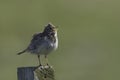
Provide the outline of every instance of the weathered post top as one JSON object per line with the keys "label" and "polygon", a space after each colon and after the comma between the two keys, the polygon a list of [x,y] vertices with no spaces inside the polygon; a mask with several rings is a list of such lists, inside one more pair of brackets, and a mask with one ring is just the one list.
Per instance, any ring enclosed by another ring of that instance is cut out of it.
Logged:
{"label": "weathered post top", "polygon": [[55,80],[54,75],[54,69],[52,67],[48,66],[42,66],[38,67],[21,67],[17,68],[17,72],[18,80]]}

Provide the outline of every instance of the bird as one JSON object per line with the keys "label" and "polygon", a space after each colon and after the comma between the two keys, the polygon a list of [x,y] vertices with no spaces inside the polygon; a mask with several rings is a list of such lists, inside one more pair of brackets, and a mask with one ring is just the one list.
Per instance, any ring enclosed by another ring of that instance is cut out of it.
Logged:
{"label": "bird", "polygon": [[30,42],[30,43],[27,48],[22,51],[16,54],[19,55],[20,55],[27,52],[33,54],[37,55],[39,62],[39,66],[42,66],[40,58],[41,55],[44,55],[46,62],[47,66],[48,64],[49,66],[47,58],[48,54],[52,52],[53,51],[55,51],[58,47],[58,36],[57,35],[58,27],[53,25],[52,23],[48,23],[45,27],[43,31],[43,32],[38,33],[34,34]]}

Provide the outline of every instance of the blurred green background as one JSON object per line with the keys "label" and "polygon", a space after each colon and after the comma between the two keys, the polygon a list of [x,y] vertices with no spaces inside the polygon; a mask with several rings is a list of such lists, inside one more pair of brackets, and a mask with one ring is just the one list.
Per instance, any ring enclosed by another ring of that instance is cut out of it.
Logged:
{"label": "blurred green background", "polygon": [[0,0],[0,80],[17,80],[17,67],[30,66],[36,66],[38,63],[37,56],[33,56],[26,53],[26,54],[19,56],[16,55],[16,53],[26,48],[29,43],[31,38],[33,34],[37,32],[41,32],[44,28],[44,27],[48,22],[52,22],[54,25],[59,26],[59,30],[58,34],[59,38],[59,49],[48,56],[50,64],[54,66],[56,76],[56,80],[120,80],[120,44],[120,1],[118,0]]}

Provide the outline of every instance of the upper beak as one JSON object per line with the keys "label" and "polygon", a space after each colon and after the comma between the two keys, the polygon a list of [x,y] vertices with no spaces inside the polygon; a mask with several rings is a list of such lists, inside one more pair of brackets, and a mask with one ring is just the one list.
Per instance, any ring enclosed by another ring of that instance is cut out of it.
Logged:
{"label": "upper beak", "polygon": [[58,30],[58,26],[57,27],[56,25],[55,30]]}

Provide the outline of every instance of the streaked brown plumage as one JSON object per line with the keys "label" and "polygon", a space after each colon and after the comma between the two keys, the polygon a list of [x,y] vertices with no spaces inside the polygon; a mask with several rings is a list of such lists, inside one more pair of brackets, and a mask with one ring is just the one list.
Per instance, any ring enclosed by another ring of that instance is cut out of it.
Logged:
{"label": "streaked brown plumage", "polygon": [[19,55],[26,52],[30,52],[32,54],[36,54],[38,57],[39,61],[39,65],[41,65],[40,59],[40,55],[45,55],[46,60],[47,59],[47,55],[51,52],[57,49],[58,45],[57,30],[55,26],[50,23],[45,27],[45,28],[43,32],[41,33],[34,34],[32,39],[28,47],[24,50],[18,53],[18,55]]}

